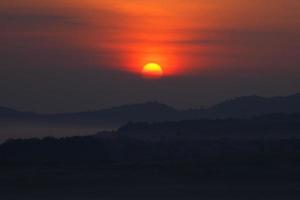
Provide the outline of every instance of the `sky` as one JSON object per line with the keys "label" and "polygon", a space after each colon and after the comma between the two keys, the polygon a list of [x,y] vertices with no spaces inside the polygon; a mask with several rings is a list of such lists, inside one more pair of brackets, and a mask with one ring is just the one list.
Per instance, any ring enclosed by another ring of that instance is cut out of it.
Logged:
{"label": "sky", "polygon": [[[276,96],[300,92],[300,2],[295,0],[148,0],[36,0],[0,0],[0,105],[28,111],[45,112],[67,112],[98,109],[118,105],[154,101],[163,102],[181,109],[208,106],[232,97],[248,95]],[[149,62],[157,63],[163,68],[164,76],[159,79],[147,79],[141,75],[142,67]]]}

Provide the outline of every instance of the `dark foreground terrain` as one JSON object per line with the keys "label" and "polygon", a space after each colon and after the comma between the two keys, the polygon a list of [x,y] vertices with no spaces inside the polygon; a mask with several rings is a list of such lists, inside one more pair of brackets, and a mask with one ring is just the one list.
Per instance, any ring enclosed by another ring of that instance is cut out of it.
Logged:
{"label": "dark foreground terrain", "polygon": [[8,140],[0,146],[0,198],[7,200],[21,199],[28,200],[83,200],[106,199],[195,199],[211,200],[220,199],[224,200],[247,199],[275,200],[280,199],[295,200],[300,198],[300,118],[298,113],[294,115],[270,115],[251,119],[235,120],[207,120],[153,123],[130,123],[113,132],[102,132],[96,135],[82,137],[31,139]]}
{"label": "dark foreground terrain", "polygon": [[39,166],[14,167],[8,166],[1,168],[1,199],[21,199],[30,200],[45,199],[49,200],[60,199],[68,200],[111,199],[202,199],[206,200],[221,199],[299,199],[300,195],[300,181],[299,165],[258,164],[248,163],[241,164],[231,163],[226,164],[217,162],[209,164],[169,163],[129,164],[119,165],[97,166],[84,166],[80,165],[74,166],[53,165]]}

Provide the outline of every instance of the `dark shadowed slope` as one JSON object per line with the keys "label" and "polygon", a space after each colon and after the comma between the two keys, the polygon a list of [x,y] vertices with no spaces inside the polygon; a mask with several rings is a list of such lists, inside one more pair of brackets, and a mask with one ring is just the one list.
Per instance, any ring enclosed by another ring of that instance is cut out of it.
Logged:
{"label": "dark shadowed slope", "polygon": [[272,114],[248,119],[211,119],[189,120],[180,121],[158,122],[151,123],[143,122],[129,123],[119,128],[118,132],[119,134],[127,137],[146,141],[177,140],[191,140],[208,139],[225,138],[246,139],[267,138],[271,139],[280,138],[288,138],[295,137],[300,138],[300,114]]}
{"label": "dark shadowed slope", "polygon": [[21,113],[16,110],[4,107],[0,107],[0,117],[2,117],[15,116],[20,114]]}
{"label": "dark shadowed slope", "polygon": [[268,98],[256,96],[252,96],[240,97],[230,100],[226,101],[215,106],[207,110],[208,111],[207,115],[213,117],[218,117],[216,118],[223,117],[250,117],[256,115],[260,115],[274,113],[293,113],[300,112],[300,94],[290,95],[292,96],[280,97],[274,97]]}
{"label": "dark shadowed slope", "polygon": [[57,118],[75,118],[79,119],[84,118],[90,120],[95,120],[93,119],[100,120],[106,122],[113,122],[122,123],[125,121],[162,121],[172,119],[178,119],[179,115],[179,111],[174,108],[167,105],[156,102],[150,102],[146,103],[129,105],[125,105],[102,110],[91,111],[75,113],[61,114],[56,115]]}
{"label": "dark shadowed slope", "polygon": [[8,122],[11,124],[13,122],[20,123],[18,122],[32,123],[37,125],[40,124],[50,124],[67,125],[86,126],[97,125],[95,126],[107,125],[111,125],[117,128],[119,126],[130,121],[157,121],[174,120],[181,119],[180,111],[177,110],[167,105],[155,102],[146,103],[129,105],[114,107],[107,109],[100,110],[79,112],[73,113],[49,114],[41,114],[26,112],[21,112],[11,109],[0,109],[0,123],[4,124]]}
{"label": "dark shadowed slope", "polygon": [[30,118],[35,116],[39,116],[37,115],[39,114],[31,112],[27,112],[17,111],[17,110],[5,107],[0,107],[0,120],[11,119],[12,119],[29,118],[30,116]]}
{"label": "dark shadowed slope", "polygon": [[141,123],[130,123],[122,127],[117,132],[110,132],[114,136],[106,137],[101,137],[102,133],[96,135],[81,137],[72,137],[57,139],[53,138],[35,139],[26,139],[8,140],[0,146],[0,163],[98,163],[103,164],[119,162],[153,162],[173,160],[174,161],[183,161],[187,160],[198,161],[202,160],[207,156],[216,156],[222,159],[226,154],[234,160],[236,155],[242,159],[246,156],[255,157],[266,156],[288,158],[293,155],[298,161],[300,149],[300,114],[294,114],[292,115],[269,115],[251,119],[198,120],[171,122]]}
{"label": "dark shadowed slope", "polygon": [[[300,195],[299,186],[300,170],[300,138],[296,137],[300,129],[300,114],[291,115],[269,115],[250,119],[196,120],[173,122],[139,123],[131,123],[114,132],[82,137],[31,139],[25,139],[9,140],[0,146],[0,192],[2,199],[70,199],[74,200],[101,199],[191,199],[202,199],[206,200],[221,199],[231,200],[236,199],[290,199],[299,199]],[[262,134],[275,135],[279,133],[288,137],[284,138],[232,138],[232,133],[241,135]],[[189,137],[196,134],[203,136],[212,135],[217,137],[207,139],[204,137],[196,139]],[[143,138],[161,136],[159,140],[144,140]],[[103,134],[113,134],[115,137],[104,137]],[[131,136],[137,133],[142,139]]]}
{"label": "dark shadowed slope", "polygon": [[13,121],[13,120],[24,121],[40,122],[54,124],[60,124],[93,125],[109,124],[119,126],[130,121],[153,121],[180,120],[194,119],[211,118],[242,118],[274,113],[293,113],[300,112],[300,94],[290,95],[292,96],[267,98],[254,96],[241,97],[226,101],[207,109],[181,110],[177,110],[174,108],[164,104],[153,102],[139,104],[127,105],[100,110],[81,112],[73,113],[51,114],[38,114],[26,112],[19,112],[15,110],[6,108],[0,108],[0,117],[2,122],[6,120]]}

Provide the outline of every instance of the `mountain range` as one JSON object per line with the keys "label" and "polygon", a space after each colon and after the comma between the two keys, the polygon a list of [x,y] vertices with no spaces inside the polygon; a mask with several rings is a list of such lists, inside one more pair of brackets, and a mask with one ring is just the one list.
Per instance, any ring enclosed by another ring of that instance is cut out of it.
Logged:
{"label": "mountain range", "polygon": [[300,93],[294,95],[279,97],[271,97],[269,98],[257,96],[247,96],[230,99],[208,108],[181,110],[179,110],[165,104],[157,102],[149,102],[145,103],[119,106],[101,110],[87,111],[70,113],[48,114],[44,114],[29,112],[23,112],[8,108],[0,107],[0,124],[11,122],[30,122],[39,123],[62,124],[90,125],[97,124],[104,124],[115,125],[116,127],[131,121],[146,121],[150,122],[183,120],[196,119],[246,118],[268,114],[279,113],[287,114],[292,113],[300,113]]}

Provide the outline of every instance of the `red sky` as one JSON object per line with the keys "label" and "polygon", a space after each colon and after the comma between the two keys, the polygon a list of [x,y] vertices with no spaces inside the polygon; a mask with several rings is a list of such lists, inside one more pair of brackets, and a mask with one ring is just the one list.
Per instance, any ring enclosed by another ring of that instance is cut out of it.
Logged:
{"label": "red sky", "polygon": [[[59,68],[67,68],[71,70],[90,68],[101,71],[107,71],[139,76],[143,65],[149,62],[159,63],[164,69],[166,77],[197,77],[206,76],[215,77],[210,81],[213,85],[218,77],[219,83],[224,80],[231,80],[234,75],[241,76],[252,75],[254,80],[260,76],[262,81],[265,76],[269,77],[273,75],[280,78],[284,73],[283,82],[287,85],[291,85],[286,77],[300,72],[299,66],[300,62],[300,2],[296,0],[180,0],[126,0],[30,0],[1,0],[0,5],[0,37],[1,69],[6,78],[7,83],[12,82],[17,78],[10,75],[13,68],[27,67],[30,74],[34,74],[36,68],[58,69],[55,73],[60,74]],[[261,91],[252,87],[250,91],[243,87],[237,92],[232,92],[233,96],[251,92],[264,94],[273,94],[275,89]],[[286,88],[280,90],[286,92],[295,91],[300,87]],[[33,83],[36,77],[26,77],[28,82]],[[161,98],[172,103],[173,96]],[[113,82],[109,82],[110,87],[114,87]],[[137,97],[133,100],[145,99]]]}

